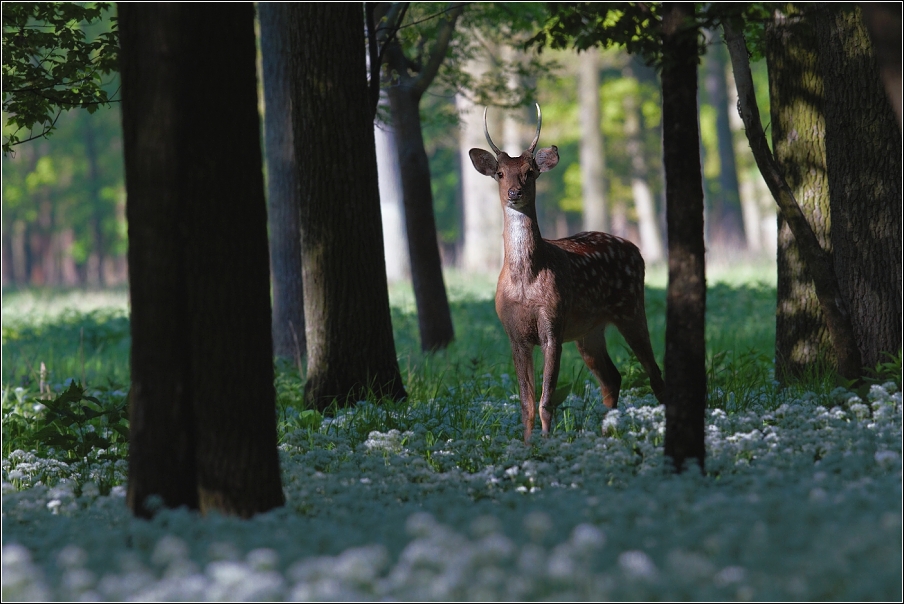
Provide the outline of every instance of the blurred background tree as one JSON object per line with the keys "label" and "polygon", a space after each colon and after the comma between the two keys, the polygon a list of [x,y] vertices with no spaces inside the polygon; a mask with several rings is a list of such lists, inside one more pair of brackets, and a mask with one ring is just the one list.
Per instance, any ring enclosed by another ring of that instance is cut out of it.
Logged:
{"label": "blurred background tree", "polygon": [[[544,115],[543,140],[559,146],[562,165],[540,184],[538,210],[543,232],[554,238],[582,230],[593,211],[606,216],[608,231],[637,242],[650,265],[662,260],[664,226],[660,92],[657,72],[618,46],[599,51],[594,70],[598,78],[599,125],[587,124],[579,111],[578,87],[584,57],[571,50],[521,51],[522,44],[548,16],[546,4],[468,5],[458,21],[447,58],[419,105],[424,142],[429,162],[437,235],[443,266],[493,274],[501,263],[501,225],[495,225],[495,201],[468,187],[470,169],[462,172],[460,148],[483,144],[482,106],[491,104],[490,119],[504,129],[503,146],[524,147],[518,137],[529,137],[533,128],[532,102],[540,102]],[[92,113],[75,109],[64,111],[56,121],[53,136],[16,146],[3,158],[2,273],[4,286],[53,285],[104,287],[124,282],[127,274],[120,122],[117,102]],[[706,235],[711,255],[724,259],[775,255],[775,210],[753,161],[734,109],[736,98],[729,68],[710,65],[706,54],[700,78],[717,78],[721,70],[727,82],[727,118],[734,148],[740,203],[730,202],[736,218],[732,237],[725,237],[714,219]],[[723,102],[700,87],[700,126],[708,213],[721,198],[725,142]],[[602,133],[603,207],[586,208],[580,148],[587,132]],[[90,42],[115,31],[115,22],[108,16],[80,26]],[[769,106],[765,61],[755,61],[752,67],[764,113]],[[401,40],[416,49],[418,23],[408,28]],[[113,72],[103,87],[111,99],[118,86],[118,76]],[[437,11],[414,5],[408,13],[427,17]],[[740,212],[743,233],[738,236],[736,213]],[[4,4],[4,37],[8,31],[6,17],[9,4]],[[388,273],[403,275],[404,271],[388,266]],[[387,153],[379,160],[395,162]],[[383,111],[377,121],[389,119]],[[387,263],[404,261],[387,257]]]}

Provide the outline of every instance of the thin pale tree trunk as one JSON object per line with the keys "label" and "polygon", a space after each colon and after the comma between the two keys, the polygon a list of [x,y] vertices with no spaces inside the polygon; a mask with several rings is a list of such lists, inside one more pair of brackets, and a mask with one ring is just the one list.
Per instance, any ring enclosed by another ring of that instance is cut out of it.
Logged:
{"label": "thin pale tree trunk", "polygon": [[578,58],[578,95],[582,133],[580,141],[580,155],[583,202],[583,230],[588,231],[606,231],[608,227],[606,200],[604,144],[601,126],[599,58],[598,49],[592,48],[581,53]]}
{"label": "thin pale tree trunk", "polygon": [[[663,260],[663,246],[654,199],[648,182],[649,170],[644,153],[644,146],[641,137],[641,114],[637,95],[631,93],[624,95],[623,104],[625,112],[624,130],[626,141],[626,147],[631,163],[631,185],[640,235],[640,246],[646,262],[657,262]],[[623,75],[628,78],[636,79],[633,68],[629,63],[623,70]]]}

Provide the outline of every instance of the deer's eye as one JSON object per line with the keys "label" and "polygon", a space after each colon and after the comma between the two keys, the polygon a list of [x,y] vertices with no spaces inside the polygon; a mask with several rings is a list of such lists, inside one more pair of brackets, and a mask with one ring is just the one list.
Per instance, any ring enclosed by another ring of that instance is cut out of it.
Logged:
{"label": "deer's eye", "polygon": [[497,171],[496,176],[496,178],[501,180],[502,179],[504,175],[502,171]]}

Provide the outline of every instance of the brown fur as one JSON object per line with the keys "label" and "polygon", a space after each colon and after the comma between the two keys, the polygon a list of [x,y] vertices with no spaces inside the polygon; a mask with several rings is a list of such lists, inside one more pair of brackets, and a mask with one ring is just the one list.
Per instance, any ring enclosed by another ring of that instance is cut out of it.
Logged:
{"label": "brown fur", "polygon": [[584,232],[557,241],[541,238],[536,216],[536,177],[558,165],[558,150],[553,146],[533,153],[532,147],[515,159],[502,152],[495,156],[478,148],[469,152],[474,167],[480,172],[497,180],[505,219],[504,236],[505,259],[498,281],[495,301],[497,313],[510,339],[519,386],[525,442],[529,442],[536,412],[532,348],[540,345],[544,354],[544,363],[540,415],[543,436],[549,433],[554,411],[551,399],[557,381],[563,342],[574,341],[587,366],[599,381],[604,404],[611,409],[616,407],[622,378],[606,351],[605,330],[610,323],[618,328],[648,374],[654,394],[661,403],[664,386],[660,371],[652,352],[644,308],[644,262],[637,247],[629,241],[602,232]]}

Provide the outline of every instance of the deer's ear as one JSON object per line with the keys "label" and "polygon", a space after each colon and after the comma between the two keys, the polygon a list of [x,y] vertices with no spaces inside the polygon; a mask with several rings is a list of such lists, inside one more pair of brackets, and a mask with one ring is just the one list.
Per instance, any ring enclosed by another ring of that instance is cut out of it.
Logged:
{"label": "deer's ear", "polygon": [[558,164],[559,160],[558,150],[556,146],[552,146],[547,148],[543,148],[537,151],[535,159],[540,172],[546,172],[551,170]]}
{"label": "deer's ear", "polygon": [[477,171],[484,175],[494,177],[496,173],[498,165],[495,157],[487,151],[478,148],[474,148],[469,151],[469,155],[474,166]]}

